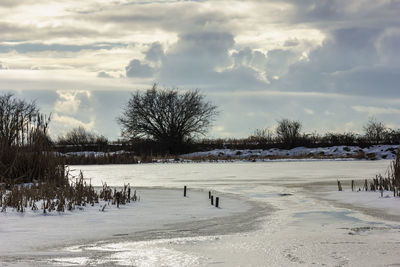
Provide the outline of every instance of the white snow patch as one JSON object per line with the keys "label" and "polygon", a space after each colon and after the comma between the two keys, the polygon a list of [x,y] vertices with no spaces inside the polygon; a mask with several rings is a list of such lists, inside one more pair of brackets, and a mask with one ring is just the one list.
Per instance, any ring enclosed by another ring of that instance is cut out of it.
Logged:
{"label": "white snow patch", "polygon": [[391,215],[400,215],[400,197],[394,197],[393,192],[387,191],[383,191],[383,198],[380,191],[372,192],[374,191],[335,191],[333,192],[328,192],[323,194],[323,198],[358,207],[366,208],[370,208],[379,210]]}
{"label": "white snow patch", "polygon": [[188,197],[183,197],[183,190],[161,189],[140,189],[136,191],[141,198],[140,202],[132,202],[126,205],[121,205],[119,209],[114,206],[107,206],[105,212],[101,212],[99,204],[85,207],[81,210],[67,211],[63,213],[53,212],[45,214],[41,210],[37,211],[28,210],[22,214],[10,209],[0,214],[0,255],[25,252],[58,246],[105,239],[109,239],[116,236],[130,235],[139,231],[155,229],[161,229],[169,224],[191,221],[195,221],[231,215],[246,211],[250,208],[250,204],[241,200],[225,196],[221,198],[219,209],[210,205],[207,192],[191,191],[189,187]]}

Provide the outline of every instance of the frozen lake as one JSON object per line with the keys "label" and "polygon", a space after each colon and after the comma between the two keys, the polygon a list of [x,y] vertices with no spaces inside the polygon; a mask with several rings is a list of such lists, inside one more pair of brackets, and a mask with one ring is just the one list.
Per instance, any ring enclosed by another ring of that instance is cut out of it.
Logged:
{"label": "frozen lake", "polygon": [[[47,265],[85,265],[166,266],[288,266],[295,265],[312,266],[400,266],[400,225],[396,216],[384,216],[385,212],[378,210],[352,207],[349,203],[337,203],[320,198],[327,192],[337,191],[336,182],[339,178],[347,190],[351,179],[356,180],[357,187],[362,187],[362,179],[371,178],[380,173],[385,173],[391,161],[379,161],[336,161],[235,163],[186,163],[88,166],[71,166],[75,171],[82,170],[86,179],[91,179],[91,184],[99,186],[105,181],[112,186],[120,186],[129,182],[132,187],[138,187],[139,193],[147,188],[167,188],[182,189],[184,185],[188,186],[189,193],[210,190],[221,192],[221,205],[224,210],[224,197],[235,195],[240,200],[263,208],[249,210],[259,214],[253,216],[247,210],[240,220],[234,217],[227,220],[217,219],[206,224],[197,222],[196,217],[191,221],[170,226],[168,230],[156,229],[142,233],[141,237],[124,237],[60,248],[58,255],[49,257]],[[6,265],[13,266],[9,260]]]}
{"label": "frozen lake", "polygon": [[129,182],[132,186],[147,187],[158,187],[181,188],[185,185],[197,188],[213,188],[224,191],[246,195],[247,192],[258,191],[263,186],[282,186],[296,184],[342,180],[373,178],[378,173],[385,173],[391,161],[385,160],[377,161],[298,161],[288,162],[284,161],[260,162],[195,163],[138,164],[134,165],[76,165],[69,167],[75,172],[82,170],[86,179],[91,179],[91,184],[101,186],[103,180],[110,186],[119,186]]}

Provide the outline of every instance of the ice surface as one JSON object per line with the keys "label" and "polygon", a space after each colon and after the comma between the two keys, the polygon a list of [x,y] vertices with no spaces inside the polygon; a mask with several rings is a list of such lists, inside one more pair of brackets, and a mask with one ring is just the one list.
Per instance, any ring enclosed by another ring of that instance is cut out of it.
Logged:
{"label": "ice surface", "polygon": [[[143,199],[139,205],[150,205],[145,210],[134,205],[117,211],[111,210],[90,220],[92,211],[76,212],[72,215],[55,216],[58,222],[73,227],[73,231],[64,231],[58,238],[67,240],[66,244],[42,254],[36,250],[12,256],[6,253],[0,254],[0,264],[12,266],[15,262],[30,266],[60,265],[147,266],[358,266],[395,266],[400,264],[400,228],[400,224],[376,213],[372,216],[348,204],[340,205],[332,200],[363,206],[366,210],[377,209],[384,213],[397,212],[392,206],[399,202],[397,198],[380,198],[379,193],[349,192],[349,183],[353,178],[360,184],[364,178],[373,178],[378,173],[384,173],[391,161],[382,160],[378,161],[318,161],[314,162],[214,163],[148,164],[96,166],[71,166],[78,172],[80,168],[92,183],[99,186],[103,180],[112,186],[130,182],[131,186],[150,187],[149,194],[164,187],[175,188],[180,201],[183,185],[200,189],[199,198],[203,198],[208,189],[226,194],[235,194],[239,197],[232,206],[245,205],[244,198],[258,203],[271,205],[274,209],[249,209],[240,221],[234,217],[221,217],[205,226],[196,220],[211,217],[222,210],[209,210],[208,201],[201,213],[192,218],[182,214],[167,216],[169,205],[164,204],[166,211],[158,208],[156,217],[163,222],[154,221],[152,205],[158,205],[165,200],[141,193]],[[34,227],[26,227],[37,217],[27,218],[27,224],[23,225],[24,220],[16,215],[0,215],[0,234],[1,247],[5,246],[1,235],[7,230],[11,231],[8,243],[12,244],[12,238],[25,236],[28,243],[35,235]],[[78,225],[92,225],[86,229],[98,235],[95,242],[84,236],[81,241],[76,240],[77,234],[68,241],[68,233],[79,230]],[[132,222],[130,227],[139,228],[148,223],[154,230],[133,231],[123,227],[126,221]],[[111,225],[114,221],[117,236],[110,237],[109,229],[101,224]],[[343,181],[345,192],[337,192],[336,179]],[[132,220],[139,210],[142,218],[138,221]],[[245,221],[255,221],[258,227],[248,226]],[[131,217],[123,218],[128,209],[132,210]],[[164,218],[172,223],[163,226]],[[115,211],[118,215],[119,222],[115,220]]]}
{"label": "ice surface", "polygon": [[54,212],[44,214],[40,211],[34,211],[28,210],[22,214],[10,209],[0,214],[0,255],[14,252],[18,253],[49,248],[56,246],[72,244],[78,241],[83,242],[116,237],[133,235],[138,232],[147,230],[164,228],[168,225],[180,223],[187,221],[202,220],[231,215],[245,211],[251,207],[244,201],[225,196],[221,198],[220,208],[216,208],[210,205],[207,192],[195,191],[188,188],[187,197],[183,197],[183,190],[151,189],[140,189],[136,191],[140,197],[140,201],[121,205],[119,209],[114,206],[107,206],[104,213],[100,211],[100,205],[84,207],[80,210],[62,213]]}

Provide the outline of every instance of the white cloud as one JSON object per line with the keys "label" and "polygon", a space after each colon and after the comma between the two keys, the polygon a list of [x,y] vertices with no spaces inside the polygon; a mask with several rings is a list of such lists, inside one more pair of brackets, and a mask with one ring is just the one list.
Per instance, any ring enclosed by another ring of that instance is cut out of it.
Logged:
{"label": "white cloud", "polygon": [[210,135],[216,137],[231,137],[232,135],[232,133],[226,130],[224,126],[220,125],[216,125],[211,128]]}
{"label": "white cloud", "polygon": [[354,132],[357,128],[357,124],[353,121],[349,121],[344,124],[344,130],[342,131],[349,132]]}
{"label": "white cloud", "polygon": [[304,108],[304,112],[309,115],[313,115],[314,113],[314,111],[313,110],[308,108]]}
{"label": "white cloud", "polygon": [[[56,1],[42,0],[0,1],[1,31],[0,52],[0,70],[10,66],[10,70],[0,72],[0,88],[10,90],[46,90],[59,93],[51,106],[56,114],[82,121],[89,121],[94,112],[90,107],[98,104],[97,112],[102,112],[102,129],[109,132],[114,122],[103,121],[103,117],[111,113],[109,95],[97,103],[95,98],[84,93],[75,93],[76,89],[93,92],[130,91],[149,88],[154,81],[163,86],[190,89],[201,88],[211,100],[219,101],[221,108],[236,116],[221,117],[220,130],[213,133],[221,135],[240,133],[244,135],[251,128],[260,128],[268,117],[274,120],[282,116],[305,121],[312,129],[344,126],[347,121],[362,121],[365,115],[381,115],[391,123],[398,124],[398,109],[394,103],[399,101],[400,70],[398,17],[400,6],[395,0],[376,1],[372,0],[352,1],[335,0],[329,1],[281,0],[273,1],[152,1],[120,0]],[[245,115],[255,113],[251,121]],[[258,103],[257,110],[253,110],[254,102]],[[99,79],[110,76],[114,79]],[[312,111],[314,116],[306,116]]]}
{"label": "white cloud", "polygon": [[352,106],[352,109],[358,112],[362,113],[366,113],[370,115],[374,115],[391,114],[400,114],[400,109],[388,107],[384,107],[368,106],[364,106],[358,105],[356,106]]}
{"label": "white cloud", "polygon": [[84,98],[89,99],[91,95],[90,91],[82,90],[71,90],[67,91],[63,90],[58,90],[56,91],[60,99],[56,101],[54,108],[55,111],[60,113],[67,114],[77,114],[79,110],[81,103]]}
{"label": "white cloud", "polygon": [[400,46],[400,30],[397,26],[392,28],[387,28],[379,37],[376,43],[377,50],[379,55],[381,59],[381,64],[383,64],[396,67],[400,67],[400,54],[398,50]]}
{"label": "white cloud", "polygon": [[51,136],[56,137],[64,134],[72,129],[80,126],[83,127],[88,130],[93,130],[93,129],[95,125],[95,119],[93,116],[89,122],[87,122],[81,121],[81,120],[71,116],[65,115],[61,115],[57,113],[54,113],[52,117],[50,131]]}

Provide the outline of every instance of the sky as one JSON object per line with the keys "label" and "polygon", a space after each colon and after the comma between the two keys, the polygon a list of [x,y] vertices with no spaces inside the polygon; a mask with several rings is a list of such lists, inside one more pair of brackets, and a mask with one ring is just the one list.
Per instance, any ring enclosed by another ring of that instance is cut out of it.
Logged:
{"label": "sky", "polygon": [[279,120],[285,118],[302,121],[304,132],[362,132],[362,127],[372,117],[390,127],[400,129],[400,0],[329,0],[209,1],[69,0],[0,0],[0,93],[12,92],[19,98],[36,101],[43,113],[52,113],[51,135],[56,137],[78,125],[112,139],[120,138],[120,126],[115,122],[133,91],[150,89],[155,82],[162,88],[176,88],[183,91],[197,89],[220,109],[207,137],[246,137],[259,128],[274,128]]}

